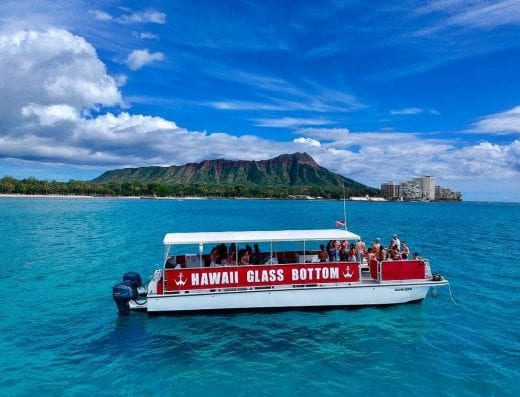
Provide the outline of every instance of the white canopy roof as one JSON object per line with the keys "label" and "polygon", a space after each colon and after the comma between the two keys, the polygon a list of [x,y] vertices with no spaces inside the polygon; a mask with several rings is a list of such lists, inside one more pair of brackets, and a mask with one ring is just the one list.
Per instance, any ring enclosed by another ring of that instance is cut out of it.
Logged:
{"label": "white canopy roof", "polygon": [[176,233],[169,233],[165,235],[163,242],[166,245],[171,245],[209,243],[228,243],[257,242],[294,241],[338,240],[359,240],[360,236],[349,231],[340,229],[323,229],[319,230],[287,230],[265,231],[236,231],[214,232]]}

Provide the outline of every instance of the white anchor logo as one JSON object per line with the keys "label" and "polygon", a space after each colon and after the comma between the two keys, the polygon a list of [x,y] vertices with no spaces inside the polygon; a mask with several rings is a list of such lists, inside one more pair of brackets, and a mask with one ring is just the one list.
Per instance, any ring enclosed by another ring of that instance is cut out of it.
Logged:
{"label": "white anchor logo", "polygon": [[346,267],[346,274],[344,271],[343,275],[346,276],[344,277],[349,279],[352,278],[353,274],[353,273],[350,272],[350,267],[348,264]]}
{"label": "white anchor logo", "polygon": [[178,286],[184,286],[186,284],[187,280],[183,280],[183,272],[179,273],[179,279],[174,279],[175,284]]}

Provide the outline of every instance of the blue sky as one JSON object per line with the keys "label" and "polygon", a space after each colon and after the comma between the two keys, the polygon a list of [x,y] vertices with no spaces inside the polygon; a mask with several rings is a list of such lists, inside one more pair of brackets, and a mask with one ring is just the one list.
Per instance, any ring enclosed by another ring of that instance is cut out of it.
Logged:
{"label": "blue sky", "polygon": [[374,187],[387,180],[400,181],[425,174],[436,176],[440,184],[463,192],[467,200],[520,201],[520,1],[387,1],[383,2],[349,1],[150,1],[2,1],[0,7],[0,175],[64,180],[93,178],[105,170],[129,166],[170,165],[216,158],[241,159],[265,159],[284,153],[307,151],[324,167]]}

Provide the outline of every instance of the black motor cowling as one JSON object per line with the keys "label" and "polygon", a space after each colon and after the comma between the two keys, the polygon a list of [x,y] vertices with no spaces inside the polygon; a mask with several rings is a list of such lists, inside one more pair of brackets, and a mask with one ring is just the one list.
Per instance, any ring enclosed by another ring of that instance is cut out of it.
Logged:
{"label": "black motor cowling", "polygon": [[113,298],[118,308],[119,313],[124,315],[129,314],[130,310],[129,303],[130,300],[137,300],[139,296],[139,292],[138,290],[142,285],[142,281],[141,277],[138,273],[134,272],[126,272],[123,277],[123,283],[117,284],[113,287]]}
{"label": "black motor cowling", "polygon": [[138,293],[137,289],[142,286],[142,280],[140,274],[139,274],[135,272],[128,272],[123,275],[123,284],[130,286],[132,290],[133,294],[132,300],[133,299],[137,299]]}
{"label": "black motor cowling", "polygon": [[125,315],[129,314],[130,311],[129,302],[133,297],[133,290],[129,285],[125,284],[118,284],[113,287],[113,298],[117,306],[119,313]]}

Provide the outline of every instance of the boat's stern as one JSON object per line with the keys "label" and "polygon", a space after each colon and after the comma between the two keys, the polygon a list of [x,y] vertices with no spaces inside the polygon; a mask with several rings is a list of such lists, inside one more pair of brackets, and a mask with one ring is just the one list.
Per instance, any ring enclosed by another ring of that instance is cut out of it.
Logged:
{"label": "boat's stern", "polygon": [[113,291],[113,298],[120,314],[125,315],[129,314],[130,310],[146,310],[147,295],[147,291],[142,284],[141,276],[135,272],[128,272],[124,274],[122,283],[114,284]]}

